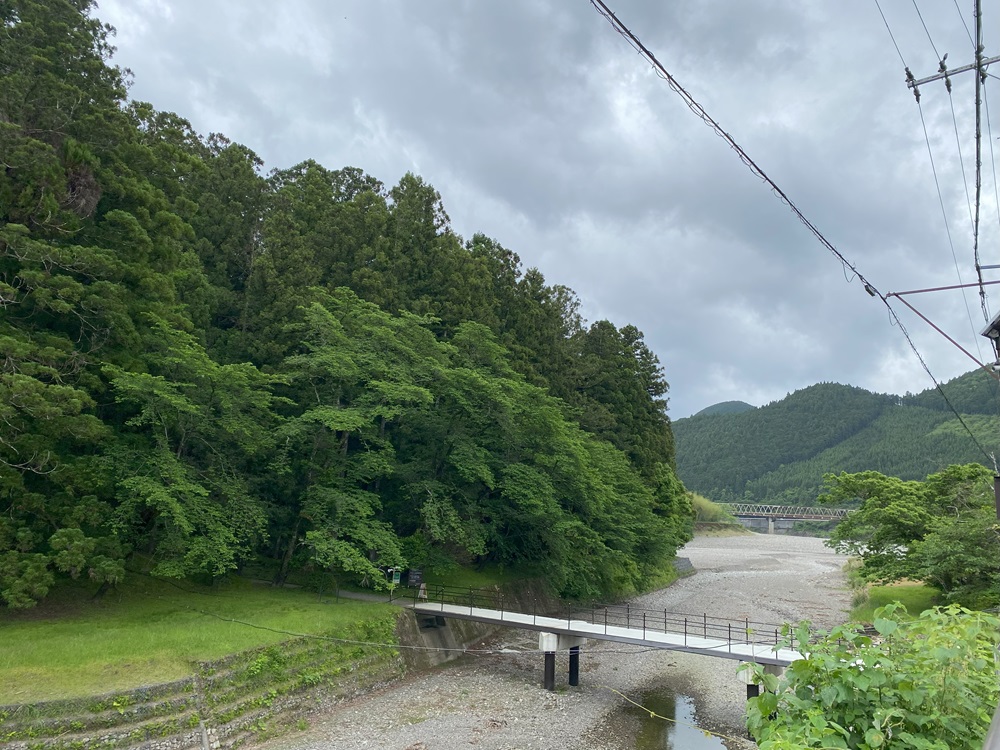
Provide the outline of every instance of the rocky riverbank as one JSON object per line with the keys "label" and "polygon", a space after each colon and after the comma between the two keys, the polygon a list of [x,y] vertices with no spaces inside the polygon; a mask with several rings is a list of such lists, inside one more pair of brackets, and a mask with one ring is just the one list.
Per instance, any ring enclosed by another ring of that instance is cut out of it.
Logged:
{"label": "rocky riverbank", "polygon": [[[494,653],[471,654],[451,664],[410,677],[383,690],[337,706],[312,720],[310,728],[266,743],[267,750],[326,750],[332,748],[376,748],[383,750],[553,750],[571,747],[586,750],[631,750],[637,723],[621,711],[624,701],[615,691],[636,697],[650,685],[668,681],[677,692],[693,697],[701,725],[732,737],[730,747],[749,747],[742,724],[745,687],[734,661],[606,643],[588,643],[581,658],[580,687],[566,688],[567,657],[557,662],[557,691],[553,693],[541,689],[542,658],[537,652],[537,636],[529,632],[507,631],[504,637],[485,646]],[[766,622],[809,620],[824,628],[840,622],[850,601],[841,570],[846,559],[827,550],[817,538],[751,535],[734,537],[697,537],[679,553],[691,559],[698,573],[667,588],[635,599],[637,606]]]}

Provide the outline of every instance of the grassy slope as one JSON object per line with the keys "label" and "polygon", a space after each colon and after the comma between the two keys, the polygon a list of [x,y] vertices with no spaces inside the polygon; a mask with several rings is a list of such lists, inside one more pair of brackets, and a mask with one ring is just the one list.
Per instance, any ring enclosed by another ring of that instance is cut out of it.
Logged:
{"label": "grassy slope", "polygon": [[[395,610],[388,605],[341,600],[338,604],[305,591],[277,589],[236,581],[221,588],[197,587],[186,583],[183,590],[162,581],[135,578],[97,603],[87,598],[93,591],[73,586],[55,593],[49,602],[37,609],[21,612],[0,610],[0,705],[89,695],[179,679],[190,674],[192,661],[213,659],[258,646],[277,643],[290,636],[263,628],[310,634],[335,634],[359,622],[391,616]],[[260,627],[228,622],[219,618],[242,620]]]}
{"label": "grassy slope", "polygon": [[888,586],[873,586],[867,590],[867,596],[852,608],[850,621],[869,624],[873,622],[875,610],[886,605],[897,601],[903,604],[911,616],[915,616],[939,603],[940,593],[934,588],[921,583],[902,583]]}

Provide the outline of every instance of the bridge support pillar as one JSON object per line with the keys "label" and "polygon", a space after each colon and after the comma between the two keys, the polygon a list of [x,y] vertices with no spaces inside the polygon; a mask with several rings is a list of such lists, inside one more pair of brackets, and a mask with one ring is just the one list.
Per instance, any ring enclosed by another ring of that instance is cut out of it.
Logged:
{"label": "bridge support pillar", "polygon": [[[763,665],[765,674],[769,674],[779,677],[784,675],[785,667],[776,665],[766,664]],[[755,683],[749,682],[749,677],[746,687],[747,700],[760,695],[761,686]]]}
{"label": "bridge support pillar", "polygon": [[768,521],[767,534],[775,534],[775,525],[773,517],[768,517]]}
{"label": "bridge support pillar", "polygon": [[579,659],[580,649],[587,639],[583,637],[544,632],[539,634],[539,650],[544,652],[544,664],[543,687],[548,690],[555,690],[555,655],[557,651],[569,650],[569,686],[575,686],[579,685]]}
{"label": "bridge support pillar", "polygon": [[544,668],[543,685],[544,689],[551,691],[555,690],[555,651],[546,651],[544,655]]}
{"label": "bridge support pillar", "polygon": [[572,646],[569,651],[569,667],[568,684],[571,686],[579,686],[579,666],[580,646]]}

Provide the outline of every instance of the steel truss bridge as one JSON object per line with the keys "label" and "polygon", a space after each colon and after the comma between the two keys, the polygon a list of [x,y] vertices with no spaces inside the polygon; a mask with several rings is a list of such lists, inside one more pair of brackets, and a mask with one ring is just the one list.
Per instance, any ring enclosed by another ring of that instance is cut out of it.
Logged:
{"label": "steel truss bridge", "polygon": [[720,506],[733,516],[747,518],[793,519],[810,520],[837,520],[845,518],[853,509],[755,504],[745,503],[720,504]]}

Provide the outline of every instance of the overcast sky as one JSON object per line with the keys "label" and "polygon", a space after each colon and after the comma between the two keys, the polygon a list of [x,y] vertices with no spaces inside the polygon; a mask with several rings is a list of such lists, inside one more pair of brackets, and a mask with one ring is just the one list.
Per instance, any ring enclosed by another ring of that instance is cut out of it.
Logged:
{"label": "overcast sky", "polygon": [[[270,170],[312,158],[331,168],[358,166],[390,186],[411,170],[438,188],[458,234],[485,233],[579,295],[585,319],[637,325],[661,361],[670,385],[670,415],[676,420],[724,399],[761,405],[814,383],[828,380],[896,394],[933,386],[879,301],[869,296],[719,137],[703,124],[585,0],[102,0],[97,15],[118,29],[116,63],[134,71],[133,97],[187,117],[200,133],[219,132],[256,150]],[[950,245],[917,105],[904,82],[903,66],[873,0],[659,0],[607,0],[609,6],[845,256],[884,293],[975,281],[970,198],[974,199],[974,73],[956,74],[951,101],[942,82],[924,85],[921,101],[952,238]],[[912,0],[880,0],[904,61],[918,78],[936,73],[940,53],[953,68],[973,61],[971,0],[920,0],[928,37]],[[986,86],[993,128],[983,127],[982,263],[1000,263],[994,155],[1000,157],[1000,80],[990,77]],[[971,351],[993,358],[977,332],[985,325],[975,289],[966,304],[958,291],[907,298]],[[975,365],[899,303],[895,304],[935,377],[948,380]],[[986,56],[998,55],[999,2],[986,0]]]}

